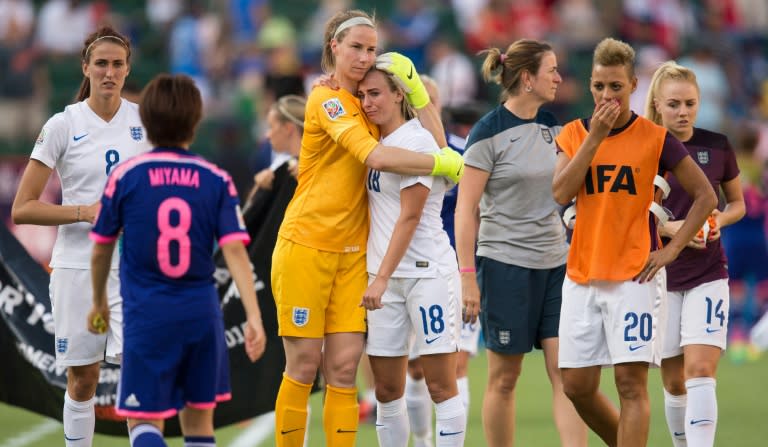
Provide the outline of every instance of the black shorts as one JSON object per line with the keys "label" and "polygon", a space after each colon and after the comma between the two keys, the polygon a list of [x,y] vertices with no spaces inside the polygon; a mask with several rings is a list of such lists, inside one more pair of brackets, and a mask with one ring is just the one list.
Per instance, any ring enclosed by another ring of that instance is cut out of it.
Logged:
{"label": "black shorts", "polygon": [[551,269],[532,269],[508,264],[484,257],[477,257],[478,280],[481,296],[481,320],[487,349],[502,354],[518,354],[530,352],[535,347],[541,350],[541,340],[558,336],[558,332],[563,282],[566,269],[565,264]]}

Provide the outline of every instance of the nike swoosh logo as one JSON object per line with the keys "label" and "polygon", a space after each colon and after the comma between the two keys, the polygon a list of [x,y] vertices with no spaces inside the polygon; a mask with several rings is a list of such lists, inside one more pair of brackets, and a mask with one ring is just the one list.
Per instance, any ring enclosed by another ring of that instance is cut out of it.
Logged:
{"label": "nike swoosh logo", "polygon": [[684,436],[685,434],[685,432],[673,432],[673,434],[675,437]]}
{"label": "nike swoosh logo", "polygon": [[636,346],[629,346],[629,350],[631,351],[635,351],[645,346],[646,345],[638,345]]}
{"label": "nike swoosh logo", "polygon": [[409,74],[407,76],[408,79],[411,80],[413,76],[413,65],[411,65]]}
{"label": "nike swoosh logo", "polygon": [[440,336],[439,336],[432,339],[425,339],[425,342],[428,344],[430,344],[434,342],[440,338]]}
{"label": "nike swoosh logo", "polygon": [[463,433],[463,431],[451,432],[445,432],[441,430],[439,433],[440,436],[448,436],[457,435]]}
{"label": "nike swoosh logo", "polygon": [[693,419],[690,421],[690,425],[696,425],[700,423],[706,423],[704,422],[714,423],[714,421],[713,420],[705,419],[701,419],[697,420]]}
{"label": "nike swoosh logo", "polygon": [[285,430],[281,430],[281,435],[283,435],[294,432],[301,430],[303,428],[295,428],[297,429]]}
{"label": "nike swoosh logo", "polygon": [[707,329],[706,327],[706,332],[709,333],[713,333],[718,332],[722,329],[712,329],[708,327]]}
{"label": "nike swoosh logo", "polygon": [[79,136],[73,136],[73,140],[76,142],[84,138],[89,134],[87,133],[84,134]]}
{"label": "nike swoosh logo", "polygon": [[82,440],[86,438],[85,437],[75,438],[71,438],[64,434],[65,440],[73,442],[74,441]]}
{"label": "nike swoosh logo", "polygon": [[513,143],[519,140],[522,137],[516,137],[518,138],[514,138],[510,139],[510,142]]}
{"label": "nike swoosh logo", "polygon": [[337,433],[355,433],[358,431],[356,430],[351,430],[337,429]]}

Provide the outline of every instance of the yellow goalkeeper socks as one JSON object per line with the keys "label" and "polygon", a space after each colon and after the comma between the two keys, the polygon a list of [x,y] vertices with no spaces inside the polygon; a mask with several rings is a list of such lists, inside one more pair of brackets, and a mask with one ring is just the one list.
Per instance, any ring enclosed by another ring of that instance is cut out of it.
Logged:
{"label": "yellow goalkeeper socks", "polygon": [[323,411],[323,424],[325,432],[327,446],[342,447],[354,447],[358,428],[359,414],[359,407],[357,399],[357,388],[339,388],[327,385],[325,400]]}
{"label": "yellow goalkeeper socks", "polygon": [[275,405],[275,435],[277,447],[302,447],[304,442],[308,414],[307,409],[308,401],[312,386],[312,384],[303,384],[291,378],[284,373],[282,382],[277,397]]}

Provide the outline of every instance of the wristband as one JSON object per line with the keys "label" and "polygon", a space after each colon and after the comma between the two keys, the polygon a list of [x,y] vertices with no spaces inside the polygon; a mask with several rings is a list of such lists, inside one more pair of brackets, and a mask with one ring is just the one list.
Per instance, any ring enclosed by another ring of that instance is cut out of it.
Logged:
{"label": "wristband", "polygon": [[80,222],[80,205],[78,205],[76,209],[77,214],[76,217],[76,222]]}
{"label": "wristband", "polygon": [[476,268],[472,267],[462,267],[464,268],[459,268],[459,272],[462,273],[476,273]]}

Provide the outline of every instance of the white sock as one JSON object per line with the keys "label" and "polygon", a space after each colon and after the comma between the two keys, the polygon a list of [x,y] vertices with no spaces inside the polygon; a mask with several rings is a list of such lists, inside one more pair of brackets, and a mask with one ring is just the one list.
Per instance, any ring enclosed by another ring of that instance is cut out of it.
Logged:
{"label": "white sock", "polygon": [[363,399],[372,404],[375,404],[376,400],[375,391],[376,390],[372,388],[367,390],[364,394]]}
{"label": "white sock", "polygon": [[460,397],[464,405],[467,416],[468,418],[470,403],[470,396],[468,378],[467,376],[463,377],[457,378],[457,385]]}
{"label": "white sock", "polygon": [[384,403],[377,400],[377,408],[376,429],[379,446],[386,447],[407,447],[410,433],[405,398],[401,397],[393,401]]}
{"label": "white sock", "polygon": [[717,419],[716,379],[707,377],[691,378],[685,382],[688,398],[688,403],[685,416],[686,424],[686,436],[689,447],[712,447],[714,443]]}
{"label": "white sock", "polygon": [[466,411],[459,395],[457,395],[447,400],[435,404],[436,416],[437,447],[456,447],[463,446],[466,433],[466,426],[467,422]]}
{"label": "white sock", "polygon": [[95,421],[94,398],[84,402],[75,401],[65,392],[63,411],[63,420],[65,443],[66,447],[91,447],[95,426]]}
{"label": "white sock", "polygon": [[685,394],[678,396],[670,394],[665,388],[664,393],[665,415],[669,431],[672,438],[674,447],[687,447],[685,431],[685,419],[687,396]]}
{"label": "white sock", "polygon": [[414,443],[414,447],[432,447],[432,402],[424,379],[416,380],[406,375],[405,397],[407,408],[407,412]]}

